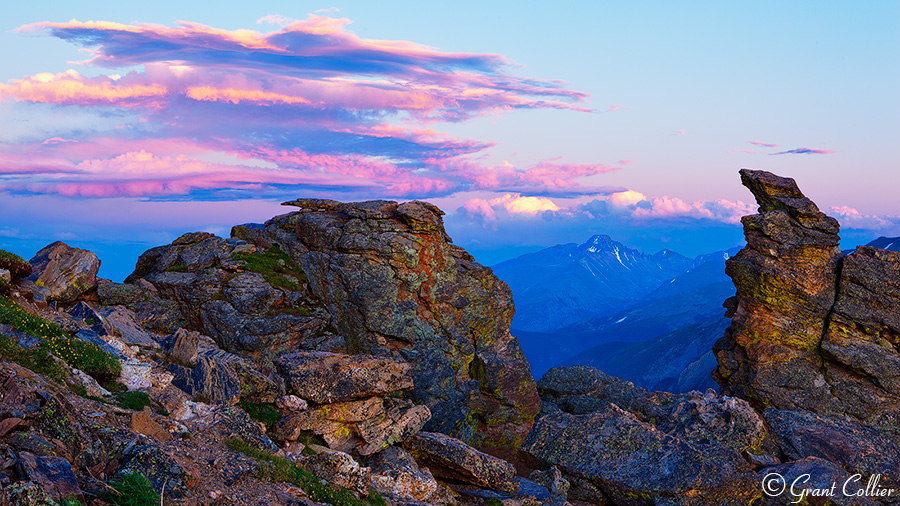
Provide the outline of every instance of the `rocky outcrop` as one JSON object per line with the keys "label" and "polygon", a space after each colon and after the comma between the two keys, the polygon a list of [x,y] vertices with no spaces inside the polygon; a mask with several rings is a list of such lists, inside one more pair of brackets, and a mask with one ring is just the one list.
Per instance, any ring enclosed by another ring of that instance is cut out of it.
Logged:
{"label": "rocky outcrop", "polygon": [[38,293],[38,297],[47,301],[72,302],[79,296],[95,286],[97,280],[96,276],[101,262],[96,255],[86,250],[71,247],[61,242],[57,241],[41,249],[30,261],[34,271],[24,280],[32,286],[32,293]]}
{"label": "rocky outcrop", "polygon": [[[509,288],[462,249],[453,245],[444,230],[440,210],[428,203],[375,201],[348,204],[322,200],[300,200],[286,203],[297,211],[274,218],[264,225],[238,225],[227,240],[202,232],[186,234],[169,244],[145,251],[124,285],[105,283],[97,294],[103,303],[122,303],[135,312],[143,326],[159,332],[172,332],[180,326],[213,337],[221,348],[267,364],[290,352],[337,352],[399,360],[411,365],[412,388],[402,388],[412,403],[429,406],[432,416],[427,429],[452,435],[494,454],[513,457],[532,424],[540,405],[528,364],[508,327],[514,311]],[[280,365],[296,395],[317,404],[339,402],[334,399],[312,399],[281,360]]]}
{"label": "rocky outcrop", "polygon": [[285,203],[298,209],[294,212],[271,219],[264,227],[235,227],[231,234],[262,246],[280,245],[308,276],[310,290],[323,303],[338,334],[346,337],[348,350],[403,358],[411,364],[415,388],[407,394],[412,401],[429,406],[433,415],[427,429],[453,435],[482,449],[499,454],[512,455],[526,435],[540,406],[529,366],[509,328],[513,307],[509,288],[462,249],[451,244],[442,224],[441,211],[428,203],[375,201],[349,204],[323,200],[301,200]]}
{"label": "rocky outcrop", "polygon": [[900,254],[871,247],[861,247],[844,257],[839,250],[838,224],[801,193],[794,180],[765,172],[741,170],[742,182],[752,191],[759,205],[759,214],[742,218],[748,246],[728,261],[726,271],[737,287],[737,295],[726,304],[732,324],[715,347],[718,363],[714,376],[726,394],[743,397],[761,406],[771,406],[784,410],[803,410],[877,424],[892,425],[900,411]]}
{"label": "rocky outcrop", "polygon": [[761,418],[746,401],[729,397],[720,397],[713,392],[681,394],[650,392],[586,366],[551,369],[537,385],[546,405],[522,448],[541,468],[556,466],[572,487],[571,499],[585,500],[595,504],[651,504],[665,501],[669,504],[747,504],[759,494],[759,484],[751,462],[742,453],[772,454],[778,451]]}
{"label": "rocky outcrop", "polygon": [[223,239],[208,233],[197,232],[185,234],[168,245],[154,248],[141,255],[134,271],[126,280],[126,285],[107,284],[98,289],[98,297],[107,304],[123,304],[136,313],[144,327],[159,332],[171,333],[182,327],[213,337],[221,348],[227,351],[254,355],[267,361],[287,352],[299,349],[341,350],[343,341],[329,331],[329,317],[309,293],[303,271],[277,247],[258,251],[255,245],[239,239]]}

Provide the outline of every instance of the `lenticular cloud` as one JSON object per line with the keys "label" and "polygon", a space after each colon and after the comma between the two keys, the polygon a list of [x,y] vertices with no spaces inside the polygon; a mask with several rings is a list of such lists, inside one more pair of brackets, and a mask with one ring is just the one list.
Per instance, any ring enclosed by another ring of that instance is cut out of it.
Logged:
{"label": "lenticular cloud", "polygon": [[35,74],[0,84],[0,101],[11,102],[18,109],[65,106],[93,112],[103,126],[84,124],[66,131],[48,126],[43,136],[0,144],[0,174],[18,174],[3,179],[0,188],[10,191],[100,196],[152,196],[236,192],[357,191],[361,188],[387,196],[430,196],[474,189],[502,189],[501,185],[514,185],[517,191],[553,192],[555,188],[578,192],[578,178],[613,170],[607,166],[544,162],[528,168],[485,167],[466,157],[490,148],[490,143],[447,137],[434,125],[517,109],[554,108],[588,112],[581,104],[587,95],[564,88],[560,82],[526,78],[508,72],[509,62],[501,55],[446,52],[411,42],[363,39],[347,31],[348,20],[311,15],[268,34],[253,30],[224,30],[185,21],[173,27],[149,24],[130,25],[99,21],[33,24],[18,30],[55,37],[85,48],[92,56],[80,64],[104,71]]}

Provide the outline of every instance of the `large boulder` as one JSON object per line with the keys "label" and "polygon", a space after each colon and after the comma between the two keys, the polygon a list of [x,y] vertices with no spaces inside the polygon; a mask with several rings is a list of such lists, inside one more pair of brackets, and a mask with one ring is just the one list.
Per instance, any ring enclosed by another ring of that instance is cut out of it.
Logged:
{"label": "large boulder", "polygon": [[54,300],[65,303],[72,302],[79,296],[95,286],[97,280],[96,276],[100,266],[100,261],[97,256],[89,251],[71,247],[58,241],[42,248],[30,261],[34,271],[25,279],[40,288],[48,290],[47,301]]}
{"label": "large boulder", "polygon": [[60,501],[68,497],[73,496],[83,501],[83,495],[71,466],[65,458],[53,456],[36,456],[28,452],[19,452],[18,468],[27,480],[39,484],[44,491],[48,492],[48,498]]}
{"label": "large boulder", "polygon": [[779,506],[787,504],[806,504],[812,506],[873,506],[877,503],[865,495],[872,492],[864,489],[867,479],[862,481],[860,476],[854,476],[831,462],[815,457],[810,457],[766,468],[758,473],[763,491],[761,506]]}
{"label": "large boulder", "polygon": [[217,404],[232,405],[239,401],[240,388],[239,379],[233,367],[225,361],[204,356],[199,359],[196,367],[192,369],[176,364],[170,364],[169,370],[173,375],[172,384],[179,388],[193,397],[207,403]]}
{"label": "large boulder", "polygon": [[793,179],[779,177],[770,173],[741,169],[742,182],[752,191],[759,205],[759,214],[742,218],[748,246],[728,261],[726,271],[736,286],[737,296],[725,303],[733,323],[715,346],[718,365],[713,375],[725,394],[743,397],[760,406],[771,406],[785,410],[804,410],[886,426],[894,425],[900,413],[900,303],[900,253],[863,246],[846,257],[840,253],[837,221],[821,213],[813,202],[802,194]]}
{"label": "large boulder", "polygon": [[439,433],[420,432],[404,443],[404,447],[420,465],[427,467],[434,475],[440,478],[468,483],[481,487],[504,492],[518,492],[519,486],[515,479],[515,468],[506,461],[478,451],[455,438]]}
{"label": "large boulder", "polygon": [[813,457],[827,460],[848,471],[864,475],[866,480],[872,475],[882,475],[882,486],[900,489],[900,477],[896,472],[900,459],[900,434],[869,426],[803,411],[787,411],[769,407],[764,413],[766,421],[771,427],[785,455],[790,459],[802,459]]}
{"label": "large boulder", "polygon": [[257,227],[234,227],[232,235],[264,246],[278,244],[307,274],[311,291],[324,305],[339,335],[347,337],[347,348],[356,352],[393,355],[410,361],[415,387],[406,394],[417,404],[427,404],[433,415],[427,429],[450,434],[492,453],[512,456],[530,429],[540,405],[529,365],[508,327],[514,311],[510,289],[488,269],[477,263],[466,251],[452,244],[443,227],[442,212],[432,205],[415,201],[402,204],[385,201],[346,203],[324,200],[300,200],[284,203],[297,211],[271,219],[262,231]]}
{"label": "large boulder", "polygon": [[359,465],[350,455],[337,451],[326,451],[312,456],[300,457],[298,463],[305,469],[319,478],[339,487],[348,489],[360,496],[368,496],[371,477],[370,469]]}
{"label": "large boulder", "polygon": [[735,451],[718,444],[694,445],[688,441],[671,436],[611,403],[600,411],[579,415],[560,412],[540,417],[522,449],[546,465],[555,465],[566,474],[591,482],[617,505],[646,505],[669,499],[669,504],[715,505],[722,504],[749,504],[758,494],[758,483],[750,465]]}
{"label": "large boulder", "polygon": [[863,246],[843,258],[837,290],[838,294],[830,316],[828,328],[821,342],[821,353],[826,366],[826,376],[833,392],[840,405],[837,415],[846,414],[856,419],[880,425],[894,426],[900,416],[900,299],[900,253],[871,247]]}
{"label": "large boulder", "polygon": [[434,495],[438,487],[436,480],[428,469],[420,467],[408,452],[399,447],[390,447],[369,458],[366,463],[371,472],[371,485],[378,493],[394,498],[409,501],[427,501]]}
{"label": "large boulder", "polygon": [[365,355],[351,355],[322,352],[298,352],[280,357],[275,362],[286,381],[289,393],[317,404],[322,404],[353,400],[407,390],[413,387],[411,367],[406,361]]}
{"label": "large boulder", "polygon": [[614,504],[746,504],[759,494],[759,484],[749,457],[753,455],[765,456],[772,462],[778,451],[761,418],[746,401],[718,395],[714,392],[678,394],[649,391],[585,365],[551,369],[537,385],[545,402],[543,412],[522,448],[540,468],[556,467],[571,485],[570,499],[588,500],[603,505],[608,498]]}

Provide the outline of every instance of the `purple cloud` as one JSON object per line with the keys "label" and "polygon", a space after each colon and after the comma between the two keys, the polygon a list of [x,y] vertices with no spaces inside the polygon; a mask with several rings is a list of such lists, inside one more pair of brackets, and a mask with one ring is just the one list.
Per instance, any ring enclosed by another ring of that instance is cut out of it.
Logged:
{"label": "purple cloud", "polygon": [[597,188],[581,185],[578,179],[616,169],[600,164],[572,164],[549,160],[525,167],[487,166],[469,158],[493,146],[488,142],[454,138],[432,129],[438,122],[457,122],[510,110],[550,108],[591,112],[580,104],[588,95],[566,89],[561,81],[535,79],[508,73],[509,63],[502,55],[446,52],[411,42],[363,39],[345,30],[350,20],[311,15],[303,21],[268,15],[259,21],[285,25],[268,34],[253,30],[224,30],[185,21],[173,27],[151,24],[130,25],[100,21],[32,24],[18,30],[48,35],[88,48],[93,56],[83,64],[109,69],[142,68],[124,73],[86,77],[73,69],[59,74],[42,73],[0,83],[0,100],[9,99],[37,109],[44,104],[94,112],[97,117],[122,119],[104,132],[89,128],[55,129],[41,140],[0,145],[0,175],[17,175],[0,181],[0,190],[80,196],[150,196],[268,192],[296,193],[300,189],[327,189],[395,197],[425,197],[482,189],[548,194],[589,194]]}
{"label": "purple cloud", "polygon": [[802,147],[791,150],[780,152],[774,153],[770,153],[770,155],[797,154],[831,154],[836,152],[834,150],[810,148],[806,147]]}

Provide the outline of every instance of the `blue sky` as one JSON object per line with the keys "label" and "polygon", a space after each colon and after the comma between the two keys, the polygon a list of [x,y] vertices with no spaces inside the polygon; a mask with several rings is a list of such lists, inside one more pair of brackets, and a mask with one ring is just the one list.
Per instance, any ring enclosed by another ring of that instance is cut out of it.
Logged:
{"label": "blue sky", "polygon": [[[900,235],[895,152],[900,111],[900,2],[570,2],[558,5],[522,2],[264,2],[227,4],[162,1],[144,4],[88,1],[6,5],[0,32],[0,118],[0,246],[28,257],[56,238],[96,251],[104,262],[101,274],[119,280],[130,271],[139,252],[191,230],[204,229],[227,235],[231,224],[264,220],[285,210],[277,202],[298,197],[426,199],[442,207],[450,236],[488,265],[544,245],[582,241],[597,232],[651,252],[666,247],[691,255],[741,244],[739,216],[753,211],[751,196],[739,183],[737,169],[748,166],[794,177],[809,197],[842,222],[846,247],[882,235]],[[327,58],[315,60],[308,51],[327,51]]]}

